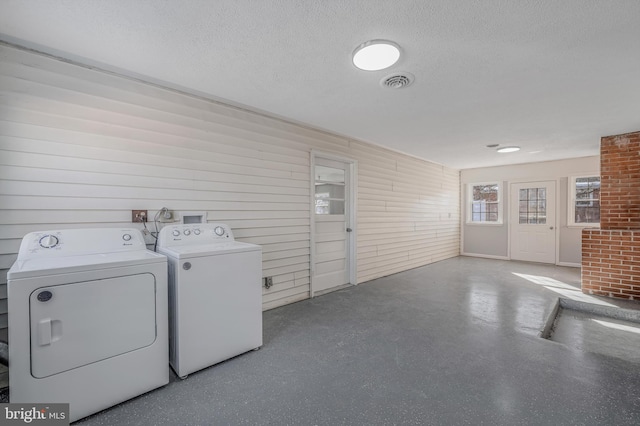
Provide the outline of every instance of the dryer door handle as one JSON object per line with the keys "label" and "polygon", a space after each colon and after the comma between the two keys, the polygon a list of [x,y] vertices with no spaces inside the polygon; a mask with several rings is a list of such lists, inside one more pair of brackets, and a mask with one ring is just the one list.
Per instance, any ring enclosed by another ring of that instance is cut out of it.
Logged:
{"label": "dryer door handle", "polygon": [[43,346],[50,345],[52,341],[52,323],[50,318],[46,318],[39,321],[38,326],[38,345]]}

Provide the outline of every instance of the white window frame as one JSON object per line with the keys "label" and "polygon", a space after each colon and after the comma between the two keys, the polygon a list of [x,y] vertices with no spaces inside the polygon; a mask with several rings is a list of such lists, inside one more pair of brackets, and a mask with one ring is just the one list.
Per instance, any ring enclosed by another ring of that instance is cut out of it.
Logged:
{"label": "white window frame", "polygon": [[[503,209],[504,211],[503,202],[503,181],[490,181],[488,182],[476,182],[467,184],[467,199],[466,208],[467,212],[466,219],[466,224],[469,225],[494,226],[503,224]],[[488,185],[497,185],[498,191],[498,221],[472,221],[473,209],[472,205],[473,203],[473,186],[485,186]]]}
{"label": "white window frame", "polygon": [[601,179],[600,173],[590,173],[571,176],[569,180],[568,197],[568,205],[567,212],[568,210],[567,227],[577,227],[581,228],[588,227],[600,227],[600,223],[576,223],[575,220],[576,194],[576,180],[579,178],[583,178],[600,177]]}

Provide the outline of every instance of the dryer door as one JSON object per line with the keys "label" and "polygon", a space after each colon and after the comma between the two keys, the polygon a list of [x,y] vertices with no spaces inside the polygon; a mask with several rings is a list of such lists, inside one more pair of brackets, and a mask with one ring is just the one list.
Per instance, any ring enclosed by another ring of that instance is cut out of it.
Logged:
{"label": "dryer door", "polygon": [[156,333],[155,278],[151,273],[139,274],[84,282],[39,288],[30,294],[31,366],[32,377],[43,378],[151,345],[155,341]]}

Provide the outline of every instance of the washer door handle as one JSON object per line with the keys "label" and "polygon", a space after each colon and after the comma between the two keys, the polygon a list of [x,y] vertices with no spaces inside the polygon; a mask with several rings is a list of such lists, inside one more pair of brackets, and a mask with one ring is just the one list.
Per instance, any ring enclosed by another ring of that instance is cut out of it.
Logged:
{"label": "washer door handle", "polygon": [[185,262],[182,267],[183,267],[184,270],[190,270],[192,265],[191,264],[190,262]]}

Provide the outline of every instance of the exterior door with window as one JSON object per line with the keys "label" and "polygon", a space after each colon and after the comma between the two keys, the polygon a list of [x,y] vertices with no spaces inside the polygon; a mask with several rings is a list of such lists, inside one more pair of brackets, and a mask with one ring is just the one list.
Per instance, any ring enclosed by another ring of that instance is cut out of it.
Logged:
{"label": "exterior door with window", "polygon": [[510,199],[510,245],[511,259],[545,263],[556,263],[556,221],[555,198],[555,181],[544,181],[542,182],[535,182],[511,184]]}
{"label": "exterior door with window", "polygon": [[312,253],[312,295],[321,292],[350,283],[350,254],[351,230],[349,221],[351,204],[350,184],[351,180],[350,171],[350,163],[315,156],[313,169],[314,181],[314,245]]}

